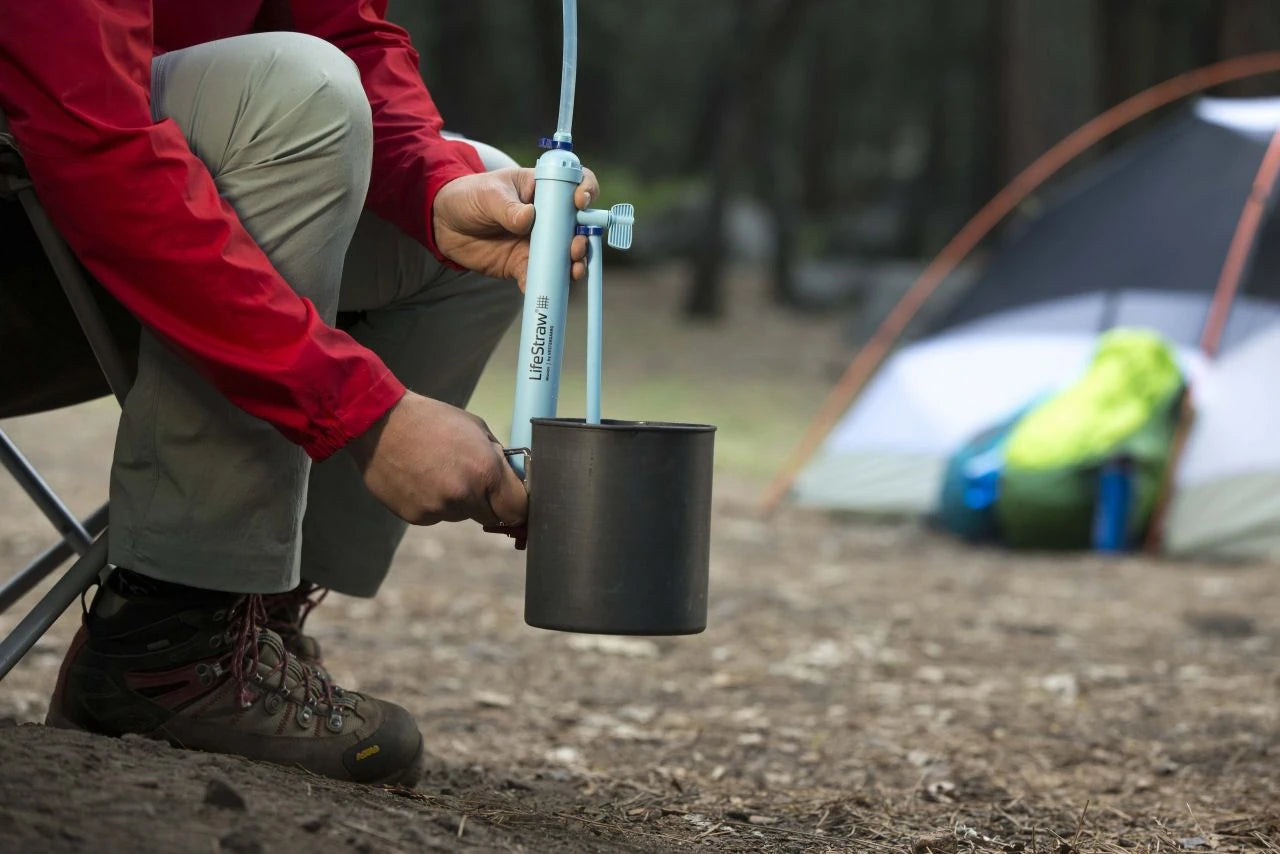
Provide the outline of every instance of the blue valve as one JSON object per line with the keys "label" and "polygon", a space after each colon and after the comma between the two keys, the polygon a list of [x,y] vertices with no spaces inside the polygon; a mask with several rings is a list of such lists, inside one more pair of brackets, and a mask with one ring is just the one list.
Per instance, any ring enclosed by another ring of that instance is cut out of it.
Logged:
{"label": "blue valve", "polygon": [[610,220],[608,242],[611,247],[622,250],[629,250],[632,244],[634,220],[634,206],[628,203],[621,203],[613,206],[610,211]]}

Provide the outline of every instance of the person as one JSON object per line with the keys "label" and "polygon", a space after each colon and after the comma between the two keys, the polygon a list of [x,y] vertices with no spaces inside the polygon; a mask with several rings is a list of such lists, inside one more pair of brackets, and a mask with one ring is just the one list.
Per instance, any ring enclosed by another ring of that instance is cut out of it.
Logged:
{"label": "person", "polygon": [[[518,311],[533,218],[533,175],[493,148],[449,137],[418,72],[418,58],[405,32],[387,21],[382,0],[0,0],[0,102],[40,200],[85,267],[141,324],[136,379],[123,404],[111,473],[110,576],[97,591],[60,670],[47,721],[109,735],[139,733],[193,749],[232,753],[359,782],[412,782],[424,762],[424,739],[402,707],[334,684],[303,621],[326,588],[361,597],[376,594],[407,524],[468,520],[519,525],[526,512],[526,493],[485,424],[463,409],[495,344]],[[600,189],[589,172],[575,193],[583,208]],[[584,276],[585,241],[571,245],[573,277]]]}

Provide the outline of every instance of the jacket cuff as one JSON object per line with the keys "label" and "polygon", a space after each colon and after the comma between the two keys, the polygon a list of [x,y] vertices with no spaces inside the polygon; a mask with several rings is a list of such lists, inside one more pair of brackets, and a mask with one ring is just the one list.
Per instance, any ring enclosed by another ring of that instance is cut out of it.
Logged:
{"label": "jacket cuff", "polygon": [[437,195],[446,184],[460,177],[485,172],[484,166],[474,148],[465,143],[450,141],[450,145],[454,148],[458,158],[456,162],[438,166],[430,171],[426,180],[425,197],[426,210],[424,243],[434,256],[442,265],[455,270],[467,269],[447,258],[439,249],[434,229],[434,206]]}
{"label": "jacket cuff", "polygon": [[363,434],[390,410],[406,393],[407,389],[387,368],[372,385],[362,392],[342,402],[333,413],[331,419],[303,443],[304,450],[314,461],[319,462],[335,454],[353,439]]}

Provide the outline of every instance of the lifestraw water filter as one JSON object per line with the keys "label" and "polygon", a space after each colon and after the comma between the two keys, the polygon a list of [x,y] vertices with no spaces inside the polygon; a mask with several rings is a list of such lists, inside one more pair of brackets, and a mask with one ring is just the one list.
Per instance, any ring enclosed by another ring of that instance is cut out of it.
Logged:
{"label": "lifestraw water filter", "polygon": [[[635,211],[631,204],[616,204],[609,210],[576,210],[573,194],[583,177],[581,162],[573,150],[571,131],[576,77],[577,35],[577,0],[563,0],[564,42],[559,115],[555,135],[540,142],[545,149],[535,167],[535,220],[532,232],[517,370],[511,441],[513,448],[530,448],[532,437],[531,419],[556,417],[570,283],[569,245],[576,233],[588,239],[586,422],[600,423],[602,319],[603,242],[619,250],[631,247]],[[525,457],[518,454],[510,458],[517,471],[524,475]]]}
{"label": "lifestraw water filter", "polygon": [[[525,621],[533,626],[557,630],[617,634],[689,634],[706,628],[714,427],[709,425],[601,419],[603,245],[626,250],[631,244],[635,212],[630,204],[617,204],[609,210],[575,210],[574,194],[584,175],[571,138],[577,42],[576,0],[563,0],[565,37],[559,122],[535,166],[535,206],[516,379],[514,411],[508,459],[525,480],[529,498],[527,526],[492,526],[487,529],[514,537],[518,549],[526,547]],[[587,390],[585,418],[556,418],[570,283],[570,245],[576,234],[587,237]]]}

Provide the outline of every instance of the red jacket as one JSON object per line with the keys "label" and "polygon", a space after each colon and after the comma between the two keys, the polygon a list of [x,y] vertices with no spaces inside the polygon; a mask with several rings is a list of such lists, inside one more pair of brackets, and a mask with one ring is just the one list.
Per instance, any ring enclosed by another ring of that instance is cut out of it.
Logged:
{"label": "red jacket", "polygon": [[375,144],[367,206],[435,251],[430,214],[435,195],[448,180],[483,169],[471,147],[439,137],[442,121],[418,73],[418,59],[404,30],[386,22],[384,0],[0,0],[0,99],[42,202],[84,264],[142,323],[187,357],[235,404],[270,423],[316,458],[325,458],[365,430],[398,400],[405,390],[375,355],[320,319],[311,303],[293,293],[217,192],[208,170],[191,152],[174,121],[152,122],[149,103],[150,63],[154,54],[263,29],[279,29],[282,14],[294,29],[331,41],[357,64],[372,108]]}

